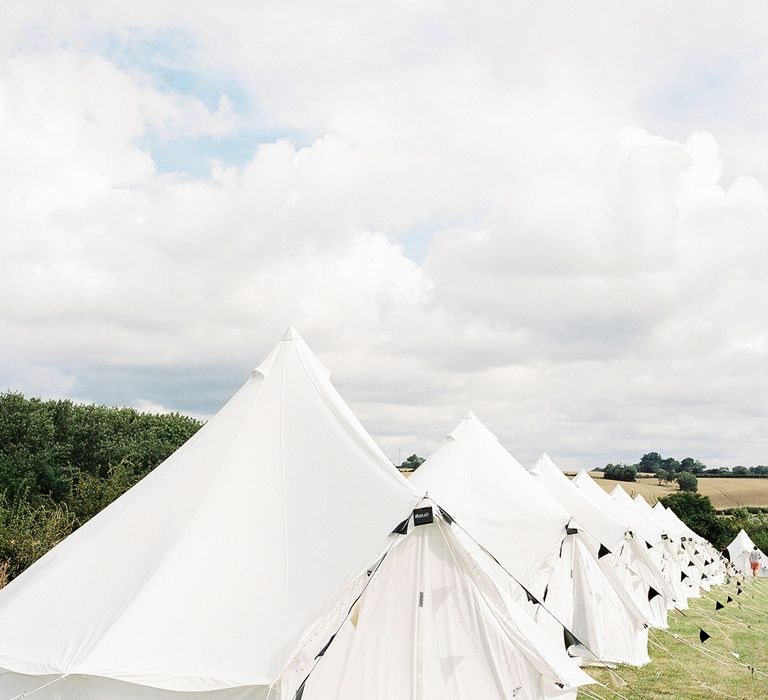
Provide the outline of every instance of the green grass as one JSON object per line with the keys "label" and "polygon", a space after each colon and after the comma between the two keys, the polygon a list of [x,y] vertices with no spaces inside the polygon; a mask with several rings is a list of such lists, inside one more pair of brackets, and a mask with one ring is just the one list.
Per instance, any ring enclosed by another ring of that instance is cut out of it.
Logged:
{"label": "green grass", "polygon": [[[610,688],[621,697],[636,700],[708,700],[725,697],[754,700],[768,698],[768,677],[739,666],[739,661],[768,674],[768,578],[743,583],[744,593],[737,596],[735,583],[717,588],[690,602],[690,609],[684,613],[670,612],[669,631],[650,630],[650,639],[667,648],[674,658],[650,640],[649,645],[650,663],[641,668],[622,666],[615,670],[629,685],[621,688]],[[607,699],[618,697],[606,689],[595,684],[585,688],[589,694],[580,692],[578,698],[599,697]],[[610,686],[609,673],[606,669],[588,668],[587,672],[600,682]],[[715,600],[725,603],[729,593],[735,602],[726,605],[726,609],[715,612]],[[699,627],[712,635],[703,645],[699,640]],[[693,646],[673,637],[670,633],[679,635]],[[735,659],[730,652],[737,652],[741,658]]]}

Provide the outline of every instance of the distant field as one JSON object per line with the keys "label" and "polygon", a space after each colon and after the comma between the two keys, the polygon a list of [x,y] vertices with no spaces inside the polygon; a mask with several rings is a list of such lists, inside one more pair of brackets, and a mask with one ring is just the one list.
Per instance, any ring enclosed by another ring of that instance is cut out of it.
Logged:
{"label": "distant field", "polygon": [[[715,508],[722,509],[743,506],[768,506],[768,479],[743,479],[728,477],[715,477],[698,479],[698,492],[710,498]],[[659,486],[656,478],[642,478],[635,482],[622,482],[604,479],[601,472],[591,472],[590,474],[605,490],[610,492],[618,483],[632,496],[639,493],[652,505],[660,498],[678,491],[677,485]]]}

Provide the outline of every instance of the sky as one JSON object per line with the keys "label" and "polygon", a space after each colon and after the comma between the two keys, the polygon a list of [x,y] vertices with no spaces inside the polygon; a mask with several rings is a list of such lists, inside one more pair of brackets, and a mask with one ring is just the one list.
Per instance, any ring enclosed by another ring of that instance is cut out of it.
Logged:
{"label": "sky", "polygon": [[209,416],[223,404],[292,324],[332,373],[332,381],[393,461],[435,450],[466,412],[472,409],[524,464],[546,451],[565,469],[635,461],[646,451],[700,459],[710,466],[768,464],[768,6],[761,0],[731,5],[707,0],[639,3],[397,0],[387,3],[266,1],[8,2],[0,27],[0,391]]}

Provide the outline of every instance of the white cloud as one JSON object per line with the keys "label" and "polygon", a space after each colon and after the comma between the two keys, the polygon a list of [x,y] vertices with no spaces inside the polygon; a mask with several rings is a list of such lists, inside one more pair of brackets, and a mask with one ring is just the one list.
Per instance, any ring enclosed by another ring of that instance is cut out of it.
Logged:
{"label": "white cloud", "polygon": [[[742,14],[691,3],[603,8],[569,5],[413,3],[377,8],[344,2],[307,7],[245,3],[225,6],[99,3],[71,7],[16,4],[0,31],[0,324],[4,341],[0,383],[32,392],[204,413],[224,398],[240,368],[244,376],[289,322],[300,328],[362,418],[393,457],[436,445],[470,407],[524,460],[545,449],[572,466],[636,457],[650,449],[719,462],[763,463],[768,442],[763,410],[768,352],[765,261],[768,257],[764,113],[768,93],[759,69],[768,59],[760,27],[763,5],[747,4]],[[242,166],[214,163],[209,177],[162,173],[153,160],[152,139],[185,145],[203,136],[218,138],[251,129],[301,134],[303,146],[280,138],[256,147]],[[173,83],[174,71],[201,76],[209,95]],[[405,255],[415,241],[427,253],[424,261]],[[234,104],[226,94],[233,83],[247,98]]]}

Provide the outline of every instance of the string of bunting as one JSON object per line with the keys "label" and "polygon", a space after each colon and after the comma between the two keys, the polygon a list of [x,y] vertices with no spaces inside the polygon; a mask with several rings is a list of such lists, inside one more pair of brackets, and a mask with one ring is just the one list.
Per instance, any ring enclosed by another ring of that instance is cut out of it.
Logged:
{"label": "string of bunting", "polygon": [[[458,522],[452,518],[453,523],[499,566],[501,570],[515,582],[525,593],[528,601],[538,605],[549,614],[552,619],[563,628],[564,641],[567,649],[569,646],[578,645],[583,647],[606,668],[610,666],[585,643],[576,637],[566,626],[546,605],[530,592],[524,584],[520,581],[486,548],[469,532]],[[646,700],[628,682],[616,673],[611,671],[621,683],[631,691],[636,696],[642,700]],[[546,599],[546,589],[542,598]]]}

